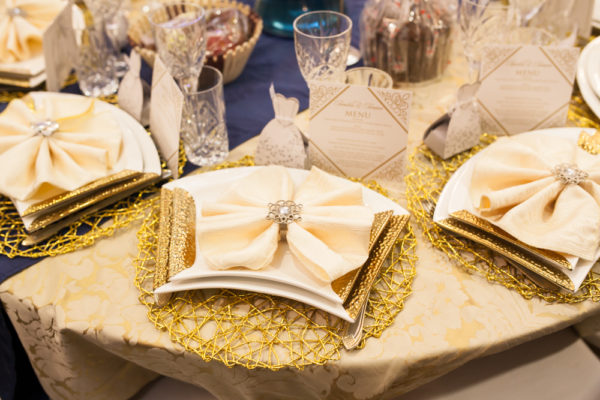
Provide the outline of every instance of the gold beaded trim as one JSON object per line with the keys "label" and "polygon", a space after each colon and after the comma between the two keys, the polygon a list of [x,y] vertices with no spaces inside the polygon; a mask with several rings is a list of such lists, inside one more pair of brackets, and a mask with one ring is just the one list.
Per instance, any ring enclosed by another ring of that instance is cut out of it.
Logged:
{"label": "gold beaded trim", "polygon": [[[207,361],[219,361],[228,366],[240,365],[250,369],[259,367],[274,370],[289,367],[302,369],[306,366],[326,363],[340,358],[342,343],[341,339],[346,326],[344,321],[320,310],[295,301],[262,294],[233,290],[200,290],[175,293],[165,305],[157,305],[153,292],[156,267],[160,201],[155,198],[152,208],[138,233],[139,253],[134,263],[136,270],[135,286],[140,290],[140,302],[147,307],[149,318],[158,329],[167,331],[173,341]],[[416,239],[409,224],[406,233],[396,240],[377,277],[370,295],[364,330],[364,337],[359,347],[363,347],[367,337],[379,337],[384,329],[388,327],[404,306],[404,300],[411,292],[411,284],[415,274],[416,253]],[[224,163],[212,169],[220,169],[254,165],[253,158],[248,156],[236,162]],[[385,190],[375,182],[368,182],[368,187],[384,194]]]}

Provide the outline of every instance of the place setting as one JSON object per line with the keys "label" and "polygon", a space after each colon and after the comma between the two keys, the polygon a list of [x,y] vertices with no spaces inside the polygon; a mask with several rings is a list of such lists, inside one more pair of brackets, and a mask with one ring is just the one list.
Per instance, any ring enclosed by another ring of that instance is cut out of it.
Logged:
{"label": "place setting", "polygon": [[[598,244],[592,232],[595,228],[594,213],[594,168],[598,152],[596,130],[565,126],[571,117],[570,99],[576,74],[581,89],[580,75],[589,49],[579,55],[579,50],[555,39],[539,41],[540,35],[523,34],[517,43],[513,43],[514,15],[523,15],[521,10],[490,2],[486,6],[461,8],[459,17],[465,46],[478,50],[466,53],[476,83],[459,89],[458,100],[446,118],[435,122],[426,132],[423,144],[411,155],[407,180],[407,198],[410,210],[432,245],[462,267],[514,290],[527,298],[538,297],[547,301],[572,303],[598,298],[597,273],[592,270],[597,260]],[[505,32],[505,44],[477,43],[474,38],[485,38],[486,23],[496,32]],[[588,206],[575,206],[568,201],[577,199],[591,202]]]}
{"label": "place setting", "polygon": [[[390,75],[376,68],[345,71],[352,21],[342,14],[330,11],[308,13],[296,19],[296,54],[311,94],[310,107],[311,124],[301,132],[294,124],[299,108],[298,100],[281,95],[272,84],[269,90],[275,116],[260,133],[255,155],[236,162],[224,162],[217,144],[221,134],[216,126],[198,151],[193,140],[198,137],[192,122],[190,136],[186,130],[193,101],[188,76],[178,75],[177,48],[168,48],[158,33],[179,18],[183,30],[183,14],[156,9],[148,11],[156,34],[155,76],[165,60],[166,72],[172,71],[181,93],[182,137],[188,159],[208,167],[199,173],[164,184],[160,196],[141,227],[136,281],[142,303],[146,305],[156,328],[167,329],[172,340],[204,358],[222,360],[228,365],[257,365],[275,370],[289,365],[298,368],[339,358],[342,347],[350,350],[364,345],[366,337],[379,336],[401,310],[415,272],[415,240],[408,223],[409,215],[375,179],[379,170],[386,171],[404,162],[411,93],[393,89]],[[350,160],[345,154],[336,154],[335,141],[352,138],[355,148],[371,144],[370,162],[350,169]],[[356,130],[365,129],[374,121],[379,120],[379,130],[387,135],[383,142],[361,137]],[[336,137],[327,137],[332,119],[346,124]],[[185,47],[188,53],[208,44],[191,40]],[[209,65],[191,81],[201,83]],[[362,115],[365,107],[370,109],[369,115]],[[225,340],[227,347],[215,347]],[[223,106],[218,103],[212,106],[218,110]]]}
{"label": "place setting", "polygon": [[[99,99],[114,94],[118,87],[115,51],[104,32],[109,21],[116,13],[120,2],[106,2],[104,7],[89,10],[83,2],[76,4],[61,1],[37,3],[15,1],[7,23],[2,26],[15,32],[5,34],[15,42],[6,48],[8,58],[28,58],[21,63],[42,62],[41,82],[47,79],[47,85],[61,88],[73,68],[83,95],[35,91],[27,93],[15,92],[0,117],[2,126],[2,166],[11,173],[4,175],[1,189],[3,210],[0,226],[2,233],[1,253],[10,257],[21,256],[34,258],[65,253],[89,245],[99,238],[108,236],[140,217],[151,193],[157,190],[154,185],[172,175],[162,167],[157,148],[144,126],[127,112]],[[58,59],[51,49],[66,34],[71,58]],[[84,66],[91,61],[94,69],[109,65],[100,75]],[[109,227],[105,222],[114,217]]]}
{"label": "place setting", "polygon": [[44,33],[46,29],[65,6],[66,1],[59,0],[33,2],[29,1],[15,1],[3,3],[0,10],[1,27],[0,34],[0,41],[2,45],[2,50],[0,56],[0,85],[8,85],[23,88],[32,88],[41,84],[45,79],[45,66],[42,43]]}

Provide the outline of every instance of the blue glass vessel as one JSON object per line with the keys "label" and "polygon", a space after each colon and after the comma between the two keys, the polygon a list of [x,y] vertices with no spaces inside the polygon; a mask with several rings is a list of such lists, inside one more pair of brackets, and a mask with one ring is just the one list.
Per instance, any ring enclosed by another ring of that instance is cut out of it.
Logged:
{"label": "blue glass vessel", "polygon": [[293,22],[296,17],[308,11],[323,10],[343,11],[344,0],[256,0],[254,8],[257,13],[262,17],[265,31],[274,35],[286,37],[293,37]]}

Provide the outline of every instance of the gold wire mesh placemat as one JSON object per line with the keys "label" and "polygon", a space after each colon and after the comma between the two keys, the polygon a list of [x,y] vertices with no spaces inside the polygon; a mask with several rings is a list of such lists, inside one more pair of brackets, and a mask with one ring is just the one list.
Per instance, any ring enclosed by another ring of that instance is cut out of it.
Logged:
{"label": "gold wire mesh placemat", "polygon": [[[159,214],[159,200],[155,199],[151,210],[138,233],[139,253],[135,261],[136,273],[135,285],[140,291],[140,300],[148,309],[149,320],[159,329],[167,331],[171,339],[187,350],[196,354],[206,361],[217,360],[228,366],[240,365],[250,369],[259,367],[274,370],[286,367],[302,368],[310,365],[321,364],[339,359],[344,321],[316,308],[291,300],[268,295],[234,290],[197,290],[176,293],[165,306],[157,306],[152,293]],[[386,261],[370,295],[364,330],[364,336],[359,347],[363,347],[367,337],[379,337],[403,308],[404,300],[411,292],[411,286],[415,273],[416,257],[415,253],[416,239],[409,224],[408,231],[396,243]],[[246,157],[236,162],[221,164],[218,169],[253,165],[253,157]],[[370,182],[366,186],[385,195],[385,190],[375,182]]]}
{"label": "gold wire mesh placemat", "polygon": [[[526,299],[537,297],[549,302],[575,303],[590,299],[594,301],[600,301],[600,274],[591,270],[577,293],[573,294],[538,286],[530,280],[517,269],[509,265],[501,258],[485,247],[469,240],[449,233],[433,223],[432,218],[436,203],[443,188],[453,173],[465,162],[482,149],[494,141],[495,136],[483,134],[479,145],[468,151],[459,154],[447,160],[443,160],[432,152],[423,144],[416,148],[409,158],[408,174],[406,178],[406,194],[408,207],[423,235],[433,246],[443,252],[452,261],[470,271],[484,276],[488,281],[498,283],[521,294]],[[598,118],[589,110],[576,88],[568,113],[569,121],[580,127],[599,127]]]}

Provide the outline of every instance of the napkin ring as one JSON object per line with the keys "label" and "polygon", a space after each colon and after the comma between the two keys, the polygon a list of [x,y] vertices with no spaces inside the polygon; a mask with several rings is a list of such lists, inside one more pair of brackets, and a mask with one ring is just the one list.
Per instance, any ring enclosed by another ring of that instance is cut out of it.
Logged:
{"label": "napkin ring", "polygon": [[588,173],[580,169],[574,164],[562,163],[553,167],[551,172],[555,178],[565,185],[574,184],[578,185],[579,184],[587,179],[589,175]]}
{"label": "napkin ring", "polygon": [[268,213],[266,217],[267,220],[271,220],[279,224],[280,237],[283,238],[287,232],[287,225],[291,223],[301,221],[301,214],[303,206],[302,204],[298,204],[291,200],[280,200],[275,203],[268,203]]}

